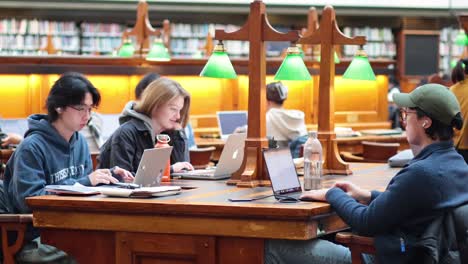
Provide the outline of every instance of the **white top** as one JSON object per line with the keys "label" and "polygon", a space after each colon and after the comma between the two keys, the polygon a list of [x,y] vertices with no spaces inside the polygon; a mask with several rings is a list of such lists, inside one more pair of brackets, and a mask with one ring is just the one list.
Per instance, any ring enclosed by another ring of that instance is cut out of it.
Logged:
{"label": "white top", "polygon": [[302,135],[307,135],[307,132],[304,119],[304,112],[297,110],[289,110],[281,108],[272,108],[266,112],[266,132],[268,137],[274,137],[275,140],[282,141],[289,141],[293,140]]}

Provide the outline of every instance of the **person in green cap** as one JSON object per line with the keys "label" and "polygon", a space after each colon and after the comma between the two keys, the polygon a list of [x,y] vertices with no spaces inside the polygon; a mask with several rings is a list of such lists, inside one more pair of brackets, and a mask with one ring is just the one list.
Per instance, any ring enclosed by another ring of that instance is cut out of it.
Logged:
{"label": "person in green cap", "polygon": [[[459,104],[455,96],[447,87],[437,84],[427,84],[419,87],[410,93],[399,93],[393,95],[394,102],[400,107],[403,124],[406,125],[406,136],[415,157],[401,170],[394,177],[383,192],[365,190],[349,182],[336,182],[331,188],[307,192],[303,196],[307,198],[330,203],[338,215],[359,235],[373,236],[377,260],[379,264],[392,263],[421,263],[420,251],[414,250],[413,244],[443,212],[468,202],[468,166],[462,157],[455,149],[453,143],[454,127],[460,129],[463,124]],[[269,240],[265,246],[265,263],[352,263],[348,248],[323,240],[317,239],[308,241]],[[427,251],[446,258],[447,254],[439,254],[437,246]],[[366,263],[373,263],[374,257],[365,256]],[[447,263],[461,263],[450,258]]]}

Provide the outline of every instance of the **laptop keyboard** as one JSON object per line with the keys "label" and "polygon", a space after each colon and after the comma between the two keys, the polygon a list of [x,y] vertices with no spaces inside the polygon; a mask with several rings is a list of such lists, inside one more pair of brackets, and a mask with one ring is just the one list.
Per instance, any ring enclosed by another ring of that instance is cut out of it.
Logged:
{"label": "laptop keyboard", "polygon": [[205,176],[210,176],[214,175],[214,170],[206,169],[205,170],[201,169],[202,170],[197,170],[185,172],[190,175],[197,175],[202,176],[207,175]]}

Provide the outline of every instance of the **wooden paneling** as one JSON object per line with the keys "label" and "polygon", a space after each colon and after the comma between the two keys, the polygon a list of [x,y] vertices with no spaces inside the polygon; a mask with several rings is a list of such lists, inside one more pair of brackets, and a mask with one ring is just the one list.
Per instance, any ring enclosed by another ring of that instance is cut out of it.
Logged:
{"label": "wooden paneling", "polygon": [[[0,112],[1,118],[24,118],[34,113],[45,113],[45,100],[52,85],[59,77],[59,73],[67,70],[84,71],[94,85],[100,90],[102,97],[101,104],[97,111],[102,113],[115,114],[120,113],[127,101],[135,99],[134,88],[145,72],[154,71],[162,74],[171,73],[167,68],[178,69],[167,76],[180,82],[191,94],[191,122],[197,135],[218,132],[215,111],[230,110],[247,110],[248,94],[248,75],[239,75],[238,79],[232,80],[205,78],[195,75],[191,75],[192,71],[188,71],[183,67],[190,67],[199,71],[203,66],[206,60],[176,60],[166,63],[155,63],[137,59],[82,57],[75,57],[71,58],[50,56],[52,57],[3,57],[0,63],[0,73],[5,73],[2,68],[16,74],[0,74],[0,95],[4,100]],[[360,82],[343,80],[338,76],[336,82],[336,119],[338,123],[352,124],[366,122],[385,122],[387,117],[387,78],[379,74],[377,82]],[[312,81],[303,82],[285,81],[289,89],[288,99],[283,106],[288,109],[298,109],[305,113],[306,125],[316,124],[318,119],[318,76],[314,75]],[[248,66],[245,60],[232,60],[238,73]],[[281,61],[277,60],[269,60],[266,68],[271,68],[273,73]],[[389,64],[385,61],[373,61],[373,67],[379,69]],[[19,74],[21,66],[29,65],[31,71]],[[316,72],[317,68],[313,62],[306,62],[312,72]],[[267,75],[266,83],[274,82],[273,75]],[[336,68],[344,68],[348,62],[341,62]],[[48,71],[52,68],[57,66],[57,70]],[[125,67],[134,67],[130,70]],[[189,75],[180,75],[185,72]],[[100,67],[106,71],[98,70]]]}
{"label": "wooden paneling", "polygon": [[112,232],[99,231],[81,230],[67,230],[43,229],[41,232],[41,242],[52,245],[60,244],[60,249],[64,251],[68,254],[74,257],[77,263],[92,263],[115,264],[115,234]]}
{"label": "wooden paneling", "polygon": [[[30,101],[35,87],[33,81],[33,89],[30,89],[30,82],[34,77],[30,76],[18,75],[10,75],[1,79],[1,84],[2,86],[0,90],[2,101],[2,106],[1,104],[2,111],[0,115],[3,119],[4,118],[16,115],[25,115],[29,114],[31,110],[31,106]],[[18,100],[19,97],[23,100]]]}
{"label": "wooden paneling", "polygon": [[200,236],[184,236],[158,235],[143,233],[118,232],[116,236],[116,264],[139,263],[143,264],[147,263],[176,264],[187,264],[191,263],[206,264],[213,264],[217,261],[215,260],[216,252],[216,243],[214,237]]}
{"label": "wooden paneling", "polygon": [[[221,237],[217,239],[217,248],[218,254],[217,263],[229,264],[250,263],[264,263],[264,257],[262,253],[264,249],[264,240],[260,239],[231,238],[225,238]],[[231,256],[228,258],[224,258],[224,256]]]}

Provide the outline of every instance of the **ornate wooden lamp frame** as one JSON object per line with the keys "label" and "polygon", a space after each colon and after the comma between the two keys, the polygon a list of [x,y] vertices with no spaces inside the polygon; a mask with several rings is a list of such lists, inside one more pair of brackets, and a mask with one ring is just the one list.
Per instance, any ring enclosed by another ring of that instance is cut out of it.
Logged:
{"label": "ornate wooden lamp frame", "polygon": [[250,5],[250,13],[247,21],[243,27],[237,31],[228,33],[223,30],[216,30],[215,35],[215,39],[220,40],[238,40],[249,41],[249,79],[248,112],[248,129],[242,165],[238,171],[234,173],[228,183],[240,187],[246,187],[267,186],[271,185],[269,178],[265,170],[262,149],[267,147],[266,132],[266,119],[265,115],[266,107],[266,89],[265,85],[266,67],[266,56],[265,41],[287,41],[294,42],[299,39],[299,32],[295,31],[291,31],[287,33],[281,33],[272,28],[268,21],[266,13],[266,5],[260,0],[255,0]]}
{"label": "ornate wooden lamp frame", "polygon": [[361,36],[350,38],[344,35],[339,29],[336,22],[335,12],[332,6],[327,5],[323,10],[319,28],[298,41],[299,44],[321,45],[321,58],[320,63],[319,86],[318,135],[323,147],[324,159],[324,174],[343,174],[347,175],[352,174],[348,164],[342,160],[339,154],[338,146],[336,140],[336,135],[334,131],[335,126],[334,115],[335,110],[334,84],[335,73],[334,52],[334,45],[364,45],[366,41],[365,37]]}

